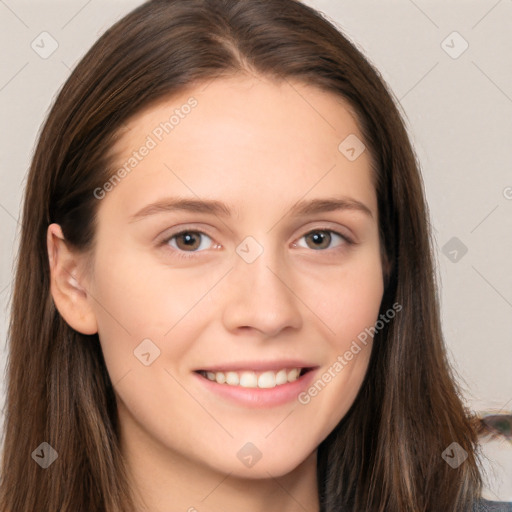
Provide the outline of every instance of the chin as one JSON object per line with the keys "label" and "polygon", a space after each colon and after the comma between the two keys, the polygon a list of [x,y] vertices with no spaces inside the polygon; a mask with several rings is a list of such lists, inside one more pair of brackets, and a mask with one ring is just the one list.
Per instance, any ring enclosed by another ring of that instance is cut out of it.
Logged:
{"label": "chin", "polygon": [[269,447],[258,452],[255,448],[248,446],[243,450],[238,450],[234,457],[227,459],[223,456],[222,461],[218,460],[218,464],[215,468],[216,470],[234,477],[254,479],[266,479],[272,477],[280,477],[291,473],[313,456],[316,458],[316,448],[297,450],[297,446],[282,446],[281,450],[274,450]]}

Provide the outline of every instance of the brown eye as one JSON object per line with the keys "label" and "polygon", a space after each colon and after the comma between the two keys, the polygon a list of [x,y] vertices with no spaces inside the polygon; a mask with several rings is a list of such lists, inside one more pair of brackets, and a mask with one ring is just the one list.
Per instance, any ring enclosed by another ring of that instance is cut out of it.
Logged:
{"label": "brown eye", "polygon": [[175,236],[178,248],[181,250],[188,250],[186,249],[194,250],[198,248],[200,244],[200,234],[193,232],[186,232]]}
{"label": "brown eye", "polygon": [[305,240],[311,242],[311,245],[308,244],[309,247],[313,249],[323,249],[328,247],[331,241],[331,236],[329,232],[325,231],[316,231],[305,235]]}
{"label": "brown eye", "polygon": [[[310,232],[302,237],[306,240],[307,248],[315,250],[328,249],[333,240],[337,238],[342,241],[337,246],[350,245],[352,242],[345,236],[341,235],[341,234],[331,230],[315,230]],[[336,248],[336,246],[331,248]]]}
{"label": "brown eye", "polygon": [[200,252],[199,249],[207,249],[209,244],[202,241],[205,239],[211,241],[211,238],[206,234],[199,231],[182,231],[166,239],[163,243],[170,246],[178,251],[187,252]]}

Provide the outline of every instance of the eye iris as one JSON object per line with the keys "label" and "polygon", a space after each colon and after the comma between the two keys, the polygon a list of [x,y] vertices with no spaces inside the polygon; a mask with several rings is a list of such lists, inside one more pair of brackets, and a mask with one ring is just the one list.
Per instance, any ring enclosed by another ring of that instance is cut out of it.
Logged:
{"label": "eye iris", "polygon": [[[328,247],[330,242],[331,236],[327,231],[317,231],[307,235],[306,234],[306,239],[310,239],[314,241],[315,245],[314,244],[313,249],[323,248]],[[327,244],[321,245],[317,244],[318,241],[321,244],[326,241],[327,239]]]}
{"label": "eye iris", "polygon": [[185,242],[185,248],[192,249],[197,249],[197,248],[200,244],[198,242],[200,238],[201,237],[196,234],[190,233],[192,232],[186,232],[188,233],[183,233],[176,236],[177,244],[177,246],[181,249],[179,242],[180,240],[184,240]]}
{"label": "eye iris", "polygon": [[[193,232],[186,232],[175,235],[177,242],[178,249],[197,249],[200,244],[200,234]],[[328,231],[316,231],[304,236],[308,240],[313,241],[312,249],[321,249],[326,248],[330,245],[331,235]],[[180,248],[180,241],[184,241],[184,246]]]}

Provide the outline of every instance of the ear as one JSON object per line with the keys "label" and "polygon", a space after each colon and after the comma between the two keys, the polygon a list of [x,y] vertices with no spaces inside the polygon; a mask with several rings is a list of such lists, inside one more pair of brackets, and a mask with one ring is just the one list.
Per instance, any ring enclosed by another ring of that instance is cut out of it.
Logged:
{"label": "ear", "polygon": [[97,324],[95,315],[91,305],[91,297],[87,291],[80,275],[80,271],[83,267],[83,256],[70,249],[64,238],[60,225],[54,223],[49,225],[47,232],[47,243],[50,271],[50,290],[57,309],[67,324],[77,331],[88,335],[98,333]]}

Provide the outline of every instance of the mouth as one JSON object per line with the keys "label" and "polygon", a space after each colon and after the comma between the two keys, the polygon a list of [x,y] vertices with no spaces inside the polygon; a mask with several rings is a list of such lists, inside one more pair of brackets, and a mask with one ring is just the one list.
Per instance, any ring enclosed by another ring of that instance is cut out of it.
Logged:
{"label": "mouth", "polygon": [[296,381],[315,368],[311,367],[284,367],[277,370],[265,370],[261,371],[253,370],[227,370],[223,371],[201,370],[196,370],[196,373],[209,381],[228,386],[244,388],[250,388],[269,389],[282,386]]}
{"label": "mouth", "polygon": [[321,366],[313,366],[308,362],[297,360],[288,360],[260,361],[253,360],[205,367],[193,371],[202,392],[215,395],[222,401],[245,408],[271,408],[293,403],[301,393],[305,391],[311,384]]}

